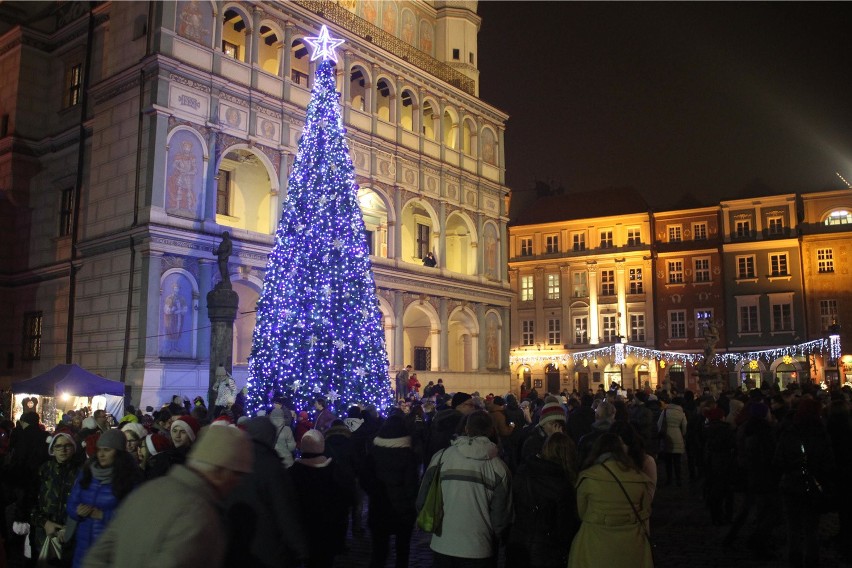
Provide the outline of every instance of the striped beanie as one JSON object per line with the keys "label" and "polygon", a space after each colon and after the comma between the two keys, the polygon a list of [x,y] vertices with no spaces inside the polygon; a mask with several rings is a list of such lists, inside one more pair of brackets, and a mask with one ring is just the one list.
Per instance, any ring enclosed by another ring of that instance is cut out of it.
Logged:
{"label": "striped beanie", "polygon": [[549,402],[543,406],[540,412],[539,425],[543,425],[549,422],[557,420],[564,422],[566,421],[565,411],[559,403],[555,402]]}

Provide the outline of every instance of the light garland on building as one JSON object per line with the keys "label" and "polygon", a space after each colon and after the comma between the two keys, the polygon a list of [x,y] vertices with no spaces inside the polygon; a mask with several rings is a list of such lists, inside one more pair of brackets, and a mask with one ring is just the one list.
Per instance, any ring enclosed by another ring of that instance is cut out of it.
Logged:
{"label": "light garland on building", "polygon": [[[581,363],[585,366],[589,360],[597,358],[608,358],[618,365],[623,364],[627,358],[632,356],[637,359],[656,360],[671,365],[696,365],[704,360],[703,353],[665,351],[617,343],[593,349],[571,353],[535,354],[528,355],[521,353],[510,356],[510,365],[533,365],[550,364],[566,366]],[[829,339],[819,339],[799,344],[757,351],[717,353],[711,363],[716,366],[734,366],[746,364],[750,361],[763,361],[768,364],[778,359],[804,357],[816,354],[825,355],[827,352],[832,359],[839,359],[841,352],[839,337],[833,336]]]}

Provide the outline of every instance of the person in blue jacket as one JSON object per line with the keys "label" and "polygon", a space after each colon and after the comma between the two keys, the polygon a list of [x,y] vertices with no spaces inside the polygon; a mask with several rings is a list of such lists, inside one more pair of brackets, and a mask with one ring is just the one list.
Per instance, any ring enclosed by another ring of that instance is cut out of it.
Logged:
{"label": "person in blue jacket", "polygon": [[74,485],[67,503],[67,512],[69,517],[78,523],[74,534],[75,544],[72,566],[76,568],[80,567],[87,552],[103,532],[110,521],[123,498],[129,494],[139,481],[139,470],[134,460],[126,450],[126,438],[120,430],[109,429],[98,437],[96,454],[85,463]]}

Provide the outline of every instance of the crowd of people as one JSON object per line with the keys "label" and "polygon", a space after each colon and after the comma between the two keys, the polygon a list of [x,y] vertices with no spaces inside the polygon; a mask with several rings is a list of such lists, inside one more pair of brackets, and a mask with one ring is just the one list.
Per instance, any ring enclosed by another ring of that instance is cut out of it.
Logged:
{"label": "crowd of people", "polygon": [[[774,540],[779,522],[785,525],[789,566],[817,566],[819,517],[832,509],[839,512],[839,536],[850,528],[849,496],[839,489],[852,472],[850,388],[821,391],[808,385],[716,393],[611,389],[585,393],[539,394],[533,389],[521,400],[512,394],[447,393],[441,379],[422,389],[410,369],[397,376],[399,402],[382,416],[376,407],[353,405],[340,417],[322,396],[309,408],[295,409],[286,397],[276,396],[268,409],[248,418],[234,399],[217,400],[210,413],[200,397],[191,403],[178,397],[158,411],[129,408],[113,428],[105,412],[67,414],[53,432],[46,431],[36,411],[28,408],[17,424],[3,423],[10,441],[3,457],[2,497],[6,515],[1,538],[11,565],[36,566],[44,555],[60,557],[53,564],[71,566],[291,566],[330,567],[347,548],[347,534],[371,536],[370,567],[386,567],[393,542],[396,568],[409,566],[412,536],[436,475],[442,491],[443,517],[440,529],[434,529],[430,542],[434,567],[494,567],[501,555],[511,567],[654,566],[650,517],[658,485],[700,484],[712,523],[726,529],[728,544],[742,538],[757,559],[773,559],[782,548]],[[846,558],[852,558],[848,544],[837,538]]]}

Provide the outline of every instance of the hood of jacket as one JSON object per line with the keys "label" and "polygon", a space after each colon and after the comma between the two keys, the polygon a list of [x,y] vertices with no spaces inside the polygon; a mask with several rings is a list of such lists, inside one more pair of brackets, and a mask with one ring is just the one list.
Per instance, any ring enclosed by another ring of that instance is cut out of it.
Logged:
{"label": "hood of jacket", "polygon": [[463,456],[469,459],[482,460],[490,460],[498,455],[498,447],[486,437],[482,436],[473,437],[465,436],[460,436],[452,442],[451,446],[458,449],[459,453]]}

